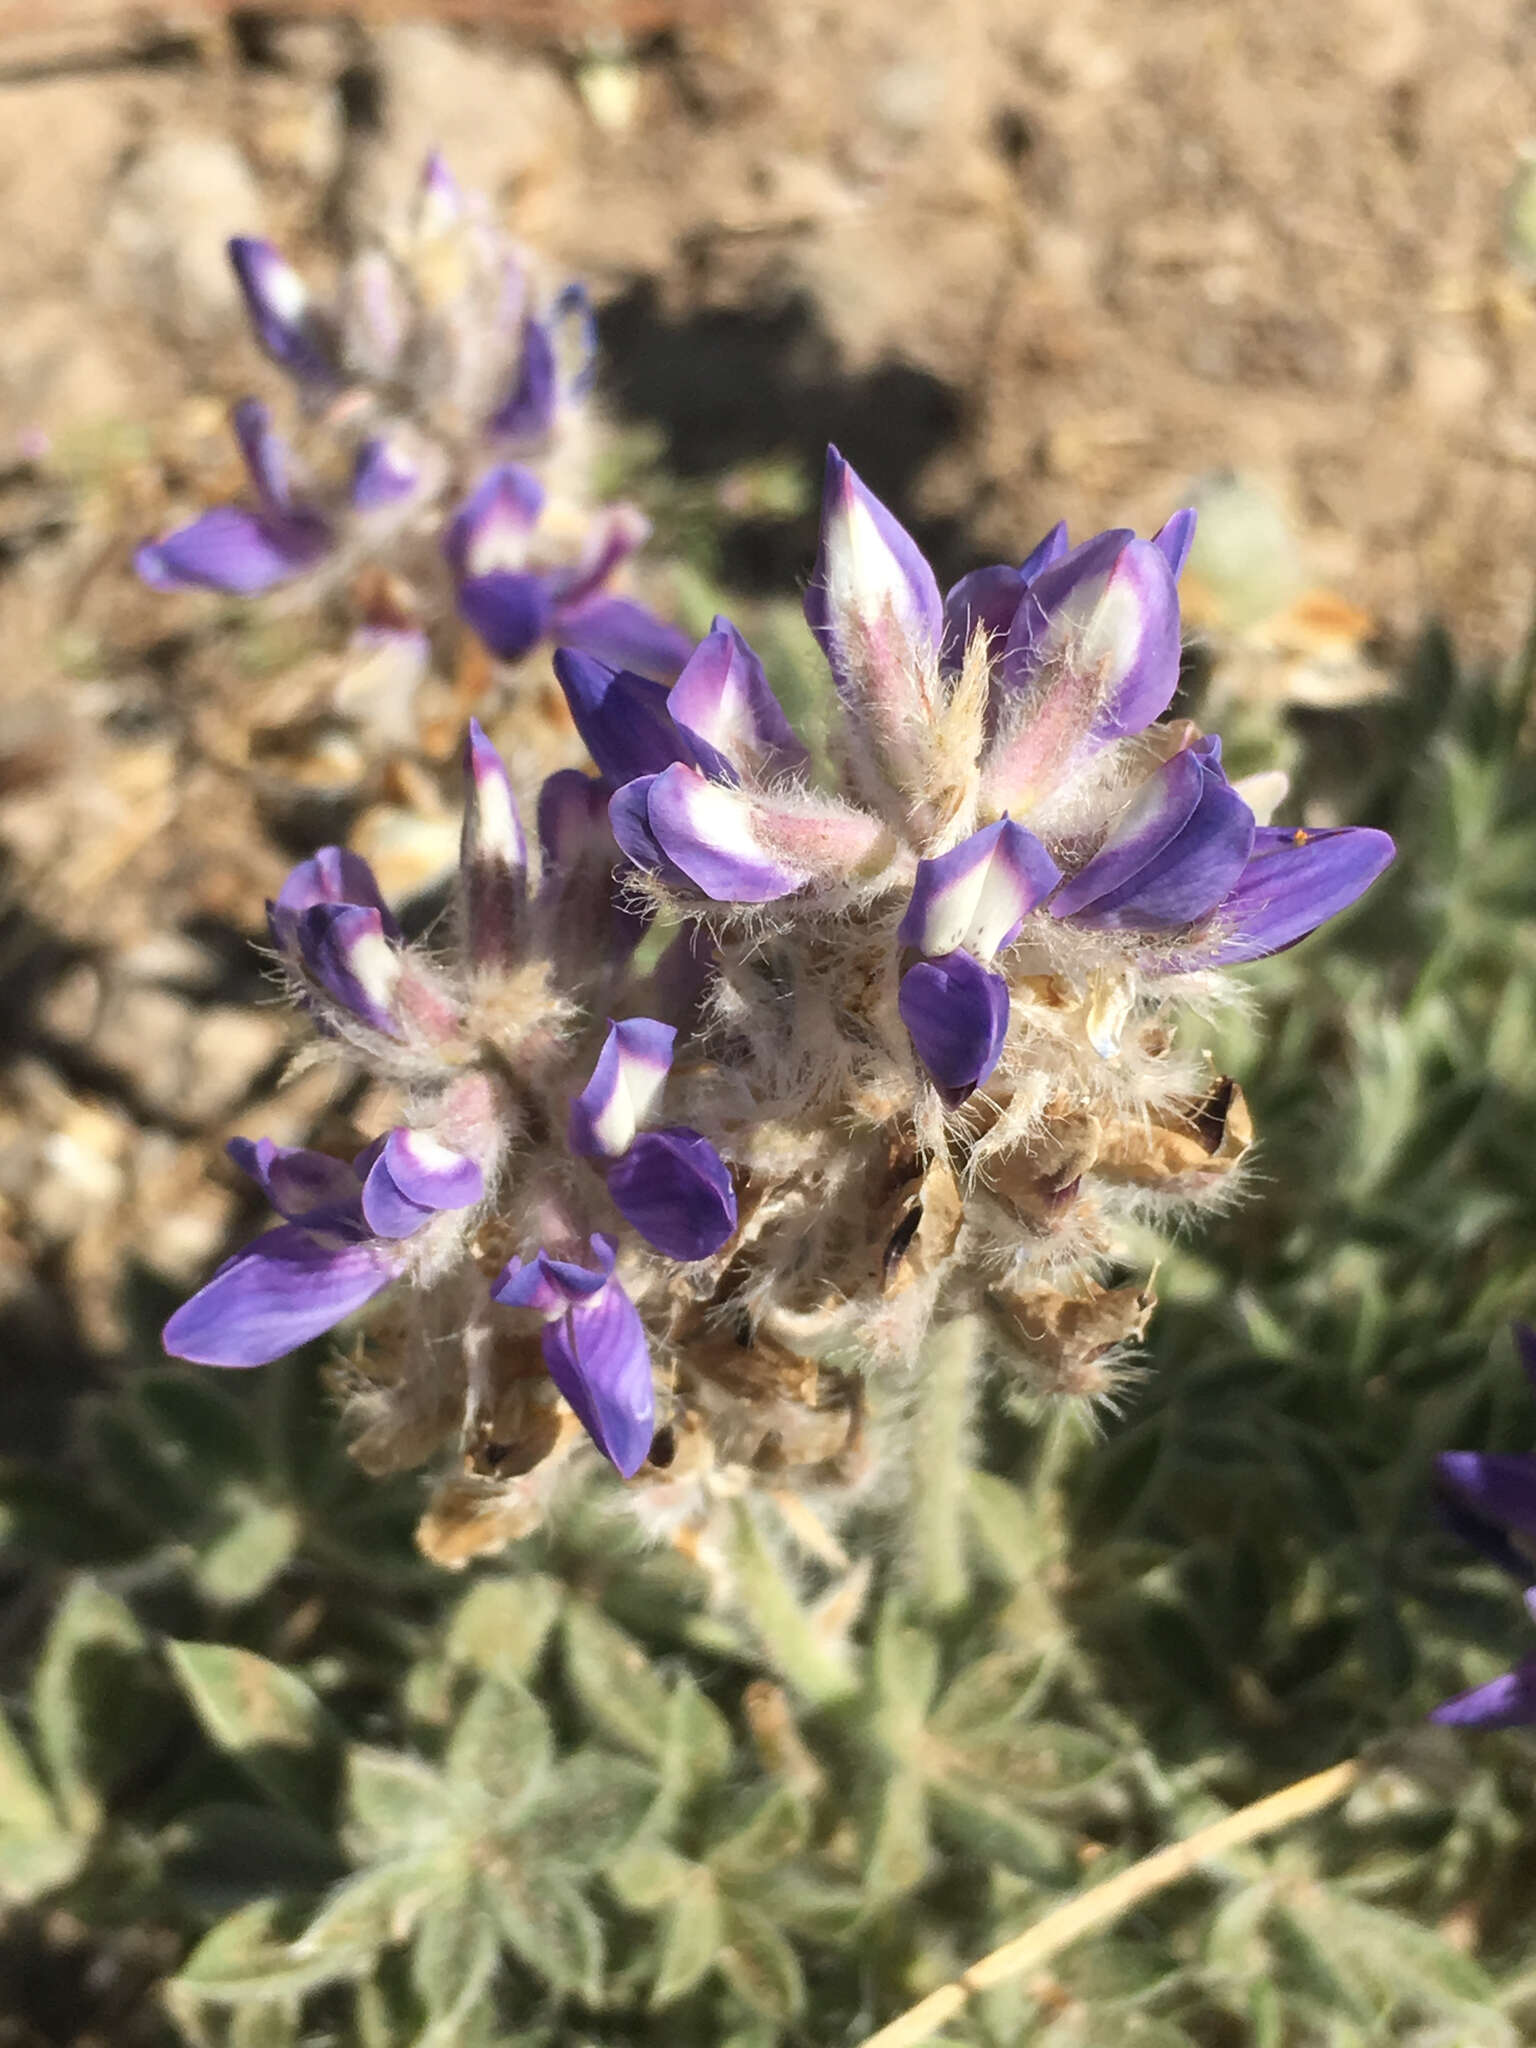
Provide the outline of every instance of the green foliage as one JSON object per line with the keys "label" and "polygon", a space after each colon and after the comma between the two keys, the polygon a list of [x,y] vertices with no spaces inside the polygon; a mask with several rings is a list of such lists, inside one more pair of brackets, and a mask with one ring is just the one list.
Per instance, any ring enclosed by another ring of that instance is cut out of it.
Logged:
{"label": "green foliage", "polygon": [[459,1580],[426,1567],[410,1543],[415,1487],[364,1481],[343,1459],[314,1371],[300,1362],[232,1378],[154,1367],[92,1406],[60,1461],[0,1476],[3,1564],[20,1592],[0,1718],[0,1890],[24,1934],[59,1904],[105,1948],[153,1936],[172,1967],[160,2004],[180,2038],[211,2048],[515,2048],[804,2048],[850,2042],[1085,1886],[1276,1786],[1365,1747],[1377,1766],[1341,1811],[1207,1865],[1033,1977],[979,1997],[946,2036],[984,2048],[1360,2048],[1390,2039],[1507,2048],[1535,2032],[1536,1745],[1424,1727],[1427,1706],[1522,1655],[1526,1620],[1506,1583],[1437,1531],[1427,1493],[1436,1449],[1529,1447],[1536,1419],[1501,1326],[1536,1306],[1536,787],[1529,661],[1490,679],[1461,676],[1432,637],[1387,706],[1291,731],[1309,790],[1399,834],[1400,867],[1344,929],[1265,966],[1253,1010],[1199,1029],[1252,1096],[1264,1146],[1248,1204],[1188,1245],[1126,1247],[1162,1259],[1147,1369],[1099,1426],[1013,1401],[926,1418],[923,1515],[904,1531],[870,1518],[845,1536],[874,1577],[796,1562],[764,1507],[739,1505],[728,1530],[739,1603],[720,1612],[700,1567],[578,1498],[553,1530]]}

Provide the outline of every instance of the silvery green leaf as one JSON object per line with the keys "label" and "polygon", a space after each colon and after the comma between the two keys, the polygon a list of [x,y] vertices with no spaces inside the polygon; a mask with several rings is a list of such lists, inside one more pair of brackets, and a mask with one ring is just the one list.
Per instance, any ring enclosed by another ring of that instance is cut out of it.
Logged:
{"label": "silvery green leaf", "polygon": [[592,1745],[560,1762],[544,1782],[536,1807],[521,1825],[518,1835],[522,1852],[532,1858],[549,1860],[575,1870],[594,1869],[618,1855],[646,1820],[655,1799],[656,1776],[642,1764]]}
{"label": "silvery green leaf", "polygon": [[233,1489],[226,1497],[230,1517],[220,1531],[198,1550],[194,1567],[195,1578],[207,1598],[217,1604],[233,1606],[254,1599],[286,1568],[296,1551],[300,1535],[300,1521],[294,1508]]}
{"label": "silvery green leaf", "polygon": [[684,1891],[667,1912],[663,1930],[658,1965],[648,2001],[654,2010],[673,2004],[693,1990],[717,1961],[722,1945],[724,1918],[718,1893],[706,1870],[695,1869]]}
{"label": "silvery green leaf", "polygon": [[20,1835],[44,1835],[57,1832],[61,1825],[58,1813],[6,1715],[0,1710],[0,1829]]}
{"label": "silvery green leaf", "polygon": [[1033,1721],[995,1729],[991,1734],[934,1746],[928,1766],[935,1780],[962,1787],[978,1785],[1006,1797],[1047,1804],[1090,1784],[1116,1763],[1114,1752],[1103,1738],[1062,1723]]}
{"label": "silvery green leaf", "polygon": [[407,1938],[427,1905],[453,1886],[459,1873],[445,1854],[401,1857],[363,1870],[336,1888],[292,1945],[295,1956],[330,1954],[365,1957]]}
{"label": "silvery green leaf", "polygon": [[916,1770],[898,1769],[887,1778],[871,1817],[869,1844],[864,1861],[864,1886],[873,1903],[908,1894],[926,1878],[931,1858],[927,1793],[921,1776]]}
{"label": "silvery green leaf", "polygon": [[721,1972],[736,1993],[765,2019],[783,2023],[797,2016],[804,2003],[804,1982],[792,1948],[762,1913],[738,1898],[721,1898],[723,1944],[717,1961]]}
{"label": "silvery green leaf", "polygon": [[872,1644],[870,1671],[878,1704],[871,1722],[882,1744],[897,1761],[910,1757],[921,1743],[926,1719],[938,1683],[939,1659],[937,1644],[926,1633],[905,1623],[899,1603],[893,1600],[887,1602]]}
{"label": "silvery green leaf", "polygon": [[1020,1800],[980,1779],[930,1780],[927,1790],[933,1819],[940,1834],[966,1851],[1000,1863],[1054,1889],[1070,1887],[1077,1874],[1074,1837],[1029,1810],[1029,1800]]}
{"label": "silvery green leaf", "polygon": [[437,1841],[446,1830],[448,1808],[442,1776],[414,1757],[395,1751],[351,1744],[345,1756],[345,1793],[349,1843],[358,1859],[409,1852]]}
{"label": "silvery green leaf", "polygon": [[651,1762],[660,1761],[666,1746],[669,1717],[668,1693],[638,1645],[588,1603],[572,1602],[562,1620],[565,1674],[587,1715],[602,1732]]}
{"label": "silvery green leaf", "polygon": [[645,1838],[632,1842],[615,1857],[603,1875],[609,1888],[622,1905],[634,1912],[653,1912],[675,1901],[687,1889],[698,1866],[662,1842]]}
{"label": "silvery green leaf", "polygon": [[168,1647],[172,1669],[209,1738],[244,1769],[268,1796],[306,1820],[318,1820],[330,1810],[340,1759],[340,1740],[333,1723],[310,1686],[294,1672],[240,1647],[198,1642],[171,1642]]}
{"label": "silvery green leaf", "polygon": [[279,1932],[283,1901],[262,1899],[238,1911],[214,1927],[197,1946],[167,1988],[174,2011],[188,1999],[224,2004],[273,2001],[298,1996],[314,1986],[356,1973],[371,1959],[369,1950],[301,1954]]}
{"label": "silvery green leaf", "polygon": [[807,1837],[807,1817],[803,1802],[785,1788],[775,1788],[759,1799],[754,1812],[732,1833],[711,1847],[708,1860],[720,1881],[728,1883],[772,1870],[797,1854]]}
{"label": "silvery green leaf", "polygon": [[528,1690],[515,1680],[485,1679],[480,1683],[452,1733],[444,1762],[445,1777],[454,1792],[484,1806],[498,1825],[508,1824],[536,1792],[548,1769],[552,1751],[552,1737],[544,1711]]}
{"label": "silvery green leaf", "polygon": [[818,1625],[763,1536],[747,1502],[735,1501],[731,1506],[729,1555],[742,1608],[765,1651],[791,1688],[815,1705],[824,1707],[858,1691],[857,1657],[845,1642],[828,1636]]}
{"label": "silvery green leaf", "polygon": [[476,1880],[442,1886],[417,1921],[411,1956],[411,1980],[430,2022],[416,2048],[456,2048],[462,2026],[482,1998],[499,1964],[501,1949],[495,1921]]}
{"label": "silvery green leaf", "polygon": [[483,1872],[488,1898],[504,1939],[526,1965],[555,1989],[575,1995],[591,2006],[601,2002],[604,1953],[601,1926],[597,1917],[572,1880],[555,1871],[526,1869],[509,1861],[491,1862]]}
{"label": "silvery green leaf", "polygon": [[484,1675],[526,1681],[532,1673],[565,1596],[559,1583],[540,1574],[530,1573],[515,1577],[482,1579],[470,1587],[455,1608],[448,1627],[445,1648],[450,1663],[472,1668]]}
{"label": "silvery green leaf", "polygon": [[1049,1682],[1050,1662],[1034,1652],[998,1650],[969,1665],[952,1681],[928,1723],[930,1733],[943,1741],[961,1744],[996,1734],[1003,1726],[1026,1715],[1042,1676]]}
{"label": "silvery green leaf", "polygon": [[967,1519],[972,1545],[988,1577],[1009,1584],[1029,1583],[1037,1579],[1049,1561],[1049,1524],[1021,1490],[998,1474],[972,1470],[967,1479]]}
{"label": "silvery green leaf", "polygon": [[227,2037],[228,2048],[298,2048],[303,2030],[301,2002],[296,1998],[287,2001],[236,2006],[230,2013]]}
{"label": "silvery green leaf", "polygon": [[700,1691],[693,1677],[685,1675],[674,1688],[668,1704],[664,1750],[661,1762],[661,1780],[666,1810],[680,1813],[697,1793],[725,1778],[731,1766],[733,1745],[730,1727],[722,1714]]}
{"label": "silvery green leaf", "polygon": [[155,1699],[146,1637],[123,1601],[90,1579],[77,1579],[65,1594],[43,1646],[33,1685],[32,1709],[37,1742],[62,1811],[71,1828],[88,1830],[98,1824],[106,1795],[155,1733],[162,1702]]}
{"label": "silvery green leaf", "polygon": [[78,1874],[90,1851],[90,1836],[59,1831],[52,1833],[27,1833],[0,1826],[0,1899],[25,1903],[39,1899],[71,1881]]}

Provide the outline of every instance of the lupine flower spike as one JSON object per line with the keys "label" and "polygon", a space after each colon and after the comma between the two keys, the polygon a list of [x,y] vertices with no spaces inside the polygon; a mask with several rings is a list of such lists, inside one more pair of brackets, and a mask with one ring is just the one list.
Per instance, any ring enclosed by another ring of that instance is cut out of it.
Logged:
{"label": "lupine flower spike", "polygon": [[[808,612],[842,710],[832,787],[820,782],[755,653],[720,617],[669,689],[632,663],[567,644],[555,669],[595,771],[554,774],[538,797],[537,855],[527,843],[505,767],[479,728],[470,731],[457,948],[439,959],[405,943],[365,863],[331,848],[296,870],[270,911],[282,969],[333,1051],[395,1089],[410,1113],[375,1157],[252,1169],[285,1222],[218,1273],[166,1333],[183,1355],[250,1364],[368,1304],[368,1339],[350,1379],[357,1454],[372,1470],[423,1462],[441,1444],[461,1459],[428,1516],[423,1542],[452,1560],[535,1525],[589,1444],[618,1471],[641,1518],[718,1560],[727,1547],[704,1539],[718,1508],[755,1483],[830,1514],[882,1476],[884,1499],[921,1474],[924,1377],[942,1357],[947,1400],[987,1365],[1039,1395],[1102,1396],[1152,1304],[1140,1285],[1107,1286],[1124,1218],[1170,1216],[1228,1191],[1251,1134],[1239,1088],[1174,1043],[1173,1002],[1218,995],[1223,967],[1290,946],[1365,890],[1393,853],[1379,831],[1261,826],[1223,771],[1219,742],[1166,713],[1179,680],[1178,579],[1193,519],[1177,513],[1151,541],[1117,530],[1073,547],[1058,528],[1021,563],[976,570],[945,596],[911,538],[833,451]],[[538,497],[510,471],[483,485],[451,542],[460,591],[489,639],[539,610],[517,553]],[[325,323],[294,333],[291,352],[315,378]],[[272,1308],[279,1262],[294,1302],[286,1321]]]}
{"label": "lupine flower spike", "polygon": [[245,503],[216,507],[137,550],[139,576],[157,590],[201,588],[249,598],[289,585],[315,595],[349,584],[367,567],[355,660],[378,655],[380,636],[400,642],[400,658],[425,667],[421,630],[458,615],[499,662],[517,662],[551,638],[661,678],[675,675],[689,644],[611,583],[648,535],[647,521],[631,506],[591,507],[593,318],[579,285],[540,299],[528,261],[434,154],[423,171],[414,222],[392,247],[367,247],[345,270],[333,302],[322,303],[273,245],[255,237],[236,237],[228,250],[257,345],[294,386],[300,447],[291,450],[258,400],[243,400],[233,415],[250,485]]}
{"label": "lupine flower spike", "polygon": [[[1523,1601],[1536,1621],[1536,1453],[1505,1454],[1452,1451],[1437,1459],[1438,1497],[1442,1518],[1451,1530],[1526,1585]],[[1513,1670],[1442,1703],[1430,1718],[1447,1724],[1494,1728],[1536,1723],[1536,1654],[1534,1650]],[[1531,1388],[1536,1393],[1536,1328],[1518,1323],[1513,1330],[1517,1351]]]}

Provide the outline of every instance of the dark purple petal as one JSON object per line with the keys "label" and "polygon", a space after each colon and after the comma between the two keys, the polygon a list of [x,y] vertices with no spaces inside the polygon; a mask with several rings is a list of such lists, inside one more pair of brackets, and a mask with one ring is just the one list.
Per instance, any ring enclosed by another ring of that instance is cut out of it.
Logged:
{"label": "dark purple petal", "polygon": [[521,571],[526,563],[528,537],[541,516],[545,499],[544,487],[529,469],[506,463],[491,470],[474,489],[452,518],[443,543],[444,553],[458,579],[477,579],[500,573]]}
{"label": "dark purple petal", "polygon": [[293,510],[289,453],[286,441],[273,428],[268,407],[256,398],[246,398],[237,403],[232,410],[231,421],[251,483],[264,510],[279,517]]}
{"label": "dark purple petal", "polygon": [[672,1061],[677,1031],[671,1026],[643,1016],[611,1024],[590,1081],[571,1104],[568,1137],[570,1148],[582,1157],[616,1160],[628,1150],[658,1107]]}
{"label": "dark purple petal", "polygon": [[571,867],[590,853],[609,853],[612,839],[609,827],[609,787],[603,780],[575,768],[553,772],[541,786],[538,802],[538,833],[544,870],[556,867]]}
{"label": "dark purple petal", "polygon": [[357,511],[366,513],[398,504],[414,492],[420,481],[420,470],[398,444],[385,437],[373,437],[360,447],[355,461],[350,492],[351,503]]}
{"label": "dark purple petal", "polygon": [[1526,1323],[1517,1321],[1512,1326],[1512,1333],[1518,1358],[1534,1393],[1536,1393],[1536,1329]]}
{"label": "dark purple petal", "polygon": [[553,343],[548,328],[530,315],[523,320],[517,379],[506,401],[487,423],[490,434],[524,442],[540,441],[548,435],[555,416],[557,397],[557,370]]}
{"label": "dark purple petal", "polygon": [[402,1036],[395,1000],[401,972],[401,957],[377,910],[346,904],[319,903],[300,913],[295,939],[302,963],[312,981],[355,1018],[386,1036]]}
{"label": "dark purple petal", "polygon": [[691,750],[673,725],[668,710],[668,692],[664,685],[563,646],[554,654],[554,669],[580,736],[601,774],[613,785],[622,785],[638,777],[654,774],[678,761],[691,761]]}
{"label": "dark purple petal", "polygon": [[606,1173],[609,1192],[620,1213],[658,1252],[684,1263],[709,1257],[728,1241],[737,1228],[737,1202],[730,1174],[714,1146],[699,1133],[683,1126],[641,1133]]}
{"label": "dark purple petal", "polygon": [[212,1279],[171,1317],[163,1333],[164,1348],[172,1356],[203,1364],[237,1367],[266,1364],[322,1334],[377,1294],[394,1276],[396,1268],[391,1248],[369,1242],[327,1243],[299,1225],[287,1224],[261,1237],[218,1269]]}
{"label": "dark purple petal", "polygon": [[1526,1660],[1512,1671],[1450,1699],[1434,1709],[1429,1718],[1439,1724],[1486,1728],[1503,1728],[1536,1723],[1536,1656]]}
{"label": "dark purple petal", "polygon": [[1496,1525],[1536,1536],[1536,1454],[1501,1454],[1451,1451],[1437,1456],[1436,1468],[1439,1480],[1479,1516]]}
{"label": "dark purple petal", "polygon": [[921,1063],[949,1102],[955,1104],[981,1085],[995,1068],[1005,1041],[1009,1017],[1009,993],[1006,981],[961,950],[939,959],[919,962],[902,977],[897,1005]]}
{"label": "dark purple petal", "polygon": [[523,921],[527,894],[527,845],[507,770],[500,756],[476,720],[471,720],[465,745],[464,762],[466,797],[460,846],[459,879],[464,934],[471,959],[478,962],[507,961],[514,956]]}
{"label": "dark purple petal", "polygon": [[159,541],[141,544],[134,556],[135,574],[151,588],[168,591],[199,587],[240,596],[253,596],[306,572],[322,558],[332,544],[329,529],[316,517],[301,515],[281,519],[260,515],[236,506],[215,507]]}
{"label": "dark purple petal", "polygon": [[640,868],[665,877],[676,886],[686,886],[688,878],[668,857],[650,824],[649,798],[657,777],[645,776],[631,781],[615,792],[608,804],[608,816],[612,835],[618,847]]}
{"label": "dark purple petal", "polygon": [[1436,1517],[1448,1533],[1475,1549],[1490,1561],[1522,1581],[1530,1577],[1534,1561],[1528,1551],[1518,1549],[1501,1527],[1476,1513],[1457,1497],[1443,1488],[1437,1488],[1434,1504]]}
{"label": "dark purple petal", "polygon": [[768,682],[760,660],[729,620],[717,615],[708,634],[690,656],[670,694],[667,707],[672,721],[690,743],[695,764],[716,779],[735,780],[742,769],[762,778],[806,767],[808,758]]}
{"label": "dark purple petal", "polygon": [[694,646],[691,638],[633,600],[599,593],[576,600],[561,599],[553,631],[563,644],[609,664],[665,683],[677,675]]}
{"label": "dark purple petal", "polygon": [[463,580],[458,587],[458,609],[466,622],[497,660],[514,661],[519,660],[548,635],[553,607],[545,578],[533,573],[500,571]]}
{"label": "dark purple petal", "polygon": [[1095,737],[1102,740],[1143,730],[1167,707],[1177,686],[1181,643],[1177,590],[1168,561],[1157,546],[1115,529],[1094,537],[1058,560],[1035,579],[1015,619],[1004,655],[1004,676],[1011,687],[1018,687],[1044,669],[1064,669],[1079,682],[1092,682]]}
{"label": "dark purple petal", "polygon": [[361,1197],[362,1213],[370,1229],[380,1238],[399,1239],[410,1235],[437,1213],[472,1206],[484,1198],[484,1179],[478,1164],[424,1132],[401,1127],[391,1130],[366,1170]]}
{"label": "dark purple petal", "polygon": [[1152,538],[1152,544],[1164,555],[1175,581],[1180,577],[1194,540],[1198,515],[1194,509],[1184,508],[1174,513]]}
{"label": "dark purple petal", "polygon": [[998,564],[971,571],[952,587],[945,597],[941,667],[946,674],[958,673],[972,639],[978,630],[984,632],[991,646],[1000,650],[1023,598],[1027,580],[1023,573],[1007,565]]}
{"label": "dark purple petal", "polygon": [[265,1138],[254,1141],[237,1136],[225,1146],[231,1160],[260,1186],[272,1207],[288,1221],[352,1228],[358,1235],[361,1229],[358,1176],[350,1164],[309,1148],[283,1146]]}
{"label": "dark purple petal", "polygon": [[397,941],[402,934],[383,896],[371,867],[363,857],[340,846],[326,846],[290,871],[276,900],[268,906],[268,916],[275,943],[284,948],[293,942],[300,914],[317,904],[349,904],[377,910],[386,936]]}
{"label": "dark purple petal", "polygon": [[625,1479],[631,1477],[645,1461],[655,1434],[655,1397],[650,1358],[643,1325],[629,1297],[617,1282],[609,1282],[594,1300],[545,1325],[541,1347],[549,1375],[599,1449]]}
{"label": "dark purple petal", "polygon": [[1264,827],[1256,830],[1252,855],[1233,890],[1218,908],[1210,936],[1199,957],[1179,964],[1225,966],[1258,959],[1284,950],[1351,905],[1388,866],[1396,851],[1388,834],[1369,828],[1349,827],[1318,830]]}
{"label": "dark purple petal", "polygon": [[1019,566],[1019,574],[1026,583],[1031,582],[1045,570],[1063,558],[1069,551],[1070,545],[1066,521],[1058,521],[1029,554]]}
{"label": "dark purple petal", "polygon": [[1213,763],[1194,752],[1174,757],[1153,772],[1099,854],[1052,900],[1051,913],[1095,929],[1158,930],[1186,925],[1208,914],[1231,891],[1249,858],[1255,831],[1252,813]]}
{"label": "dark purple petal", "polygon": [[227,246],[256,340],[272,361],[301,382],[325,386],[339,380],[329,325],[315,308],[311,295],[300,277],[267,240],[252,237],[234,237]]}
{"label": "dark purple petal", "polygon": [[1060,878],[1059,868],[1039,840],[1007,818],[970,836],[946,854],[919,862],[912,898],[898,930],[898,940],[934,958],[960,950],[987,961],[1016,935],[1025,916],[1041,902]]}

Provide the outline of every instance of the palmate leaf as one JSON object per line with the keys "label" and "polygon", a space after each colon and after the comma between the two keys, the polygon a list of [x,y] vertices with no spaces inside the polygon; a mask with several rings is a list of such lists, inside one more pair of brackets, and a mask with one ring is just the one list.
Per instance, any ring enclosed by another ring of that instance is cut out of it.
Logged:
{"label": "palmate leaf", "polygon": [[597,1747],[587,1747],[562,1760],[544,1780],[533,1807],[517,1827],[517,1853],[535,1869],[549,1862],[580,1873],[603,1866],[619,1855],[652,1813],[656,1795],[656,1777],[642,1764]]}
{"label": "palmate leaf", "polygon": [[241,1647],[199,1642],[171,1642],[167,1647],[172,1669],[210,1740],[242,1768],[267,1795],[303,1819],[324,1824],[334,1797],[341,1756],[339,1733],[310,1686],[295,1673]]}

